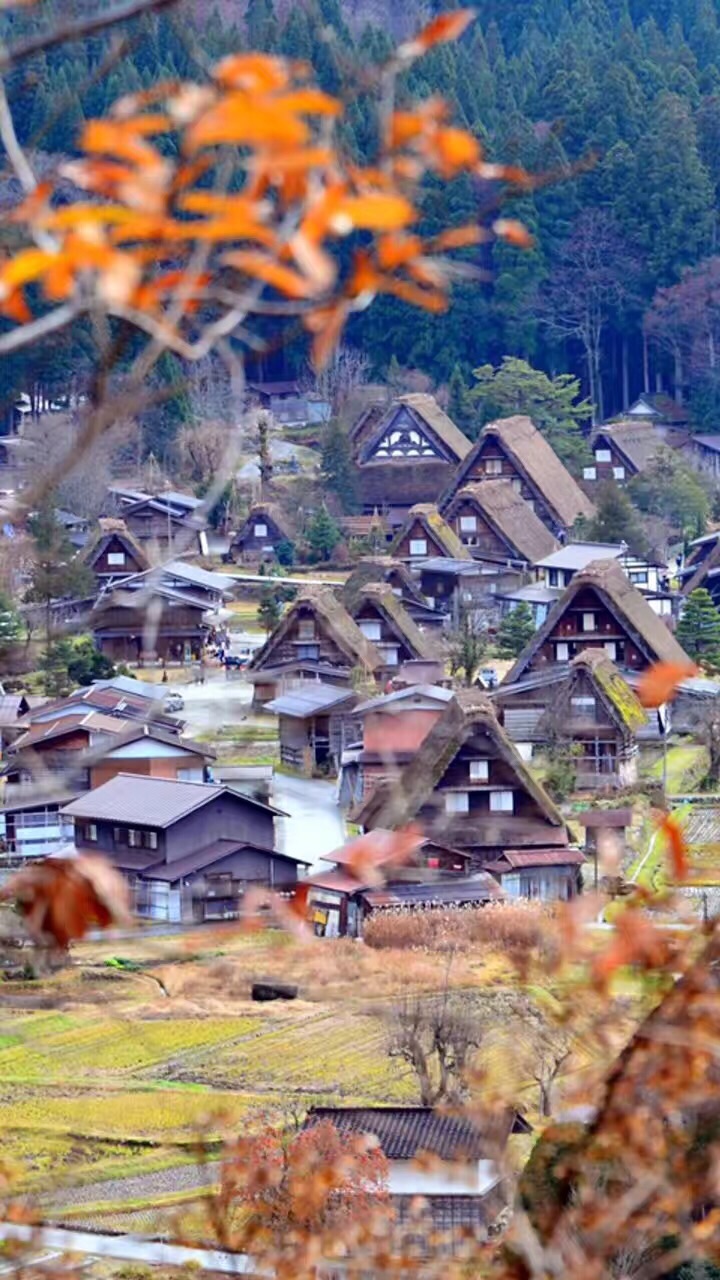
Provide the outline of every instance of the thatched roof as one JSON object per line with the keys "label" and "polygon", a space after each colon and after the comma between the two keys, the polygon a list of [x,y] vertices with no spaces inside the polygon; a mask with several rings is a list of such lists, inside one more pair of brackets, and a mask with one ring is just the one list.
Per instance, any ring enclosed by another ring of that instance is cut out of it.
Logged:
{"label": "thatched roof", "polygon": [[416,522],[422,526],[431,540],[438,544],[442,552],[450,559],[472,560],[471,553],[440,513],[435,504],[421,503],[412,507],[407,516],[406,521],[397,535],[391,549],[395,550]]}
{"label": "thatched roof", "polygon": [[434,639],[420,630],[390,586],[386,583],[368,583],[358,592],[355,606],[352,610],[352,615],[357,618],[365,602],[370,602],[383,614],[398,636],[411,651],[412,657],[430,660],[438,659],[439,653]]}
{"label": "thatched roof", "polygon": [[[400,408],[406,408],[416,420],[420,429],[442,446],[443,450],[455,462],[461,461],[470,451],[471,443],[439,405],[434,396],[423,393],[413,393],[397,397],[390,405],[374,406],[353,429],[352,438],[359,443],[362,460],[367,460],[376,445],[383,437]],[[382,409],[382,413],[377,413],[378,408]]]}
{"label": "thatched roof", "polygon": [[425,598],[404,562],[389,556],[364,557],[359,561],[343,585],[339,593],[342,602],[352,615],[361,592],[369,583],[388,583],[392,576],[402,589],[402,599],[412,601],[418,604],[425,604]]}
{"label": "thatched roof", "polygon": [[625,732],[634,733],[647,725],[647,714],[634,691],[612,661],[602,649],[595,648],[583,650],[571,663],[571,673],[586,673],[597,690],[611,715]]}
{"label": "thatched roof", "polygon": [[614,446],[620,456],[633,471],[641,473],[650,468],[664,450],[678,448],[688,443],[689,437],[686,432],[672,430],[662,433],[648,421],[630,421],[599,428],[594,435],[592,442],[594,448],[598,442],[605,440]]}
{"label": "thatched roof", "polygon": [[592,588],[619,623],[636,641],[649,663],[660,661],[679,663],[690,663],[688,657],[665,623],[653,610],[644,596],[629,580],[620,565],[615,560],[599,560],[591,563],[584,571],[577,573],[561,597],[551,609],[546,620],[529,642],[506,677],[504,683],[509,684],[519,679],[527,670],[536,654],[556,627],[567,609],[579,593],[588,588]]}
{"label": "thatched roof", "polygon": [[100,517],[98,521],[98,529],[83,549],[81,553],[81,560],[90,567],[100,558],[111,541],[118,539],[123,545],[127,553],[136,560],[140,569],[148,568],[150,563],[147,554],[140,544],[129,530],[123,519],[114,517]]}
{"label": "thatched roof", "polygon": [[700,543],[687,559],[683,574],[682,593],[687,596],[693,591],[706,585],[706,581],[710,573],[720,568],[720,531],[718,531],[714,545],[708,550]]}
{"label": "thatched roof", "polygon": [[[521,787],[533,798],[547,823],[555,830],[555,840],[544,831],[543,836],[548,844],[565,842],[565,826],[562,814],[521,758],[516,748],[499,723],[492,703],[484,693],[473,689],[458,692],[438,719],[411,762],[403,769],[395,783],[377,788],[353,816],[353,820],[370,829],[380,828],[393,829],[410,823],[428,803],[458,752],[479,729],[485,731],[492,740],[498,755],[513,771]],[[471,824],[464,818],[464,824],[469,828]]]}
{"label": "thatched roof", "polygon": [[357,467],[358,490],[363,505],[384,509],[405,508],[419,502],[435,502],[438,494],[444,490],[454,473],[455,462],[439,458],[411,458],[374,461]]}
{"label": "thatched roof", "polygon": [[[590,519],[595,513],[595,507],[528,416],[517,415],[487,424],[477,441],[458,469],[451,493],[471,477],[474,464],[488,438],[496,438],[528,481],[542,496],[561,524],[569,529],[580,515]],[[442,507],[452,494],[448,493],[441,503]]]}
{"label": "thatched roof", "polygon": [[372,643],[365,637],[332,588],[307,588],[296,599],[284,615],[261,649],[254,655],[249,665],[249,670],[260,670],[266,665],[273,652],[292,626],[296,615],[301,609],[310,611],[315,615],[319,628],[324,628],[346,657],[350,668],[357,666],[373,671],[381,669],[384,665],[382,658]]}
{"label": "thatched roof", "polygon": [[297,535],[291,520],[278,504],[270,502],[259,502],[252,505],[242,526],[237,532],[232,545],[241,544],[247,533],[251,531],[251,526],[256,522],[270,521],[277,529],[284,539],[292,542]]}
{"label": "thatched roof", "polygon": [[482,517],[506,544],[511,555],[535,564],[558,548],[558,541],[542,522],[528,502],[514,489],[510,479],[484,481],[467,485],[458,491],[443,512],[447,520],[453,519],[460,505],[465,502],[471,502]]}

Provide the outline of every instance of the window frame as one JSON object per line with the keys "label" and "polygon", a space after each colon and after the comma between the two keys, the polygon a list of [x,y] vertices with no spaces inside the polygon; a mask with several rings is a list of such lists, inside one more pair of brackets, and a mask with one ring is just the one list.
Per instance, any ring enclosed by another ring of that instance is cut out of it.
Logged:
{"label": "window frame", "polygon": [[[490,801],[489,803],[490,811],[496,813],[514,813],[514,790],[507,788],[501,788],[490,792]],[[510,804],[498,802],[505,801],[509,796]]]}
{"label": "window frame", "polygon": [[411,538],[409,544],[409,552],[410,556],[427,556],[428,553],[427,548],[427,538]]}

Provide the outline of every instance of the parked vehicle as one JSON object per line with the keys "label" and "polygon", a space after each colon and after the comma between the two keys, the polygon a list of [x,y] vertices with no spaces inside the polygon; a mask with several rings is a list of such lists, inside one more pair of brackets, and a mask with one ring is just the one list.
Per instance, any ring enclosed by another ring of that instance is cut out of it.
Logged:
{"label": "parked vehicle", "polygon": [[163,709],[168,712],[178,712],[184,710],[185,704],[182,695],[177,692],[171,692],[166,695],[163,704]]}
{"label": "parked vehicle", "polygon": [[499,682],[497,673],[494,668],[486,667],[481,670],[480,675],[482,681],[486,688],[491,689],[497,687]]}

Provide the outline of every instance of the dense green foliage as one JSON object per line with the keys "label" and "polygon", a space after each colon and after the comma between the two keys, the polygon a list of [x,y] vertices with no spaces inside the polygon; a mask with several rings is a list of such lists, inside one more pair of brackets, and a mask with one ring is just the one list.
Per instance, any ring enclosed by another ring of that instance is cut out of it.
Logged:
{"label": "dense green foliage", "polygon": [[305,535],[309,550],[309,559],[311,563],[316,563],[329,560],[342,537],[340,528],[324,505],[309,519],[306,526]]}
{"label": "dense green foliage", "polygon": [[[486,246],[478,255],[487,279],[460,284],[446,317],[429,316],[386,297],[355,319],[348,335],[369,355],[375,376],[387,373],[394,352],[403,368],[419,368],[438,383],[453,380],[454,404],[473,369],[512,354],[551,374],[570,371],[608,414],[620,411],[644,387],[643,319],[660,289],[674,289],[686,271],[708,260],[717,242],[717,200],[720,184],[720,20],[716,0],[480,0],[478,20],[459,44],[438,47],[408,73],[408,93],[449,95],[461,123],[482,136],[491,158],[515,162],[554,178],[516,196],[506,209],[524,220],[537,239],[530,252],[505,244]],[[129,49],[113,57],[110,33],[58,47],[18,66],[10,76],[9,91],[22,143],[52,153],[68,153],[84,120],[105,113],[114,99],[164,78],[202,78],[210,61],[236,47],[256,46],[313,62],[323,86],[335,93],[360,66],[344,125],[346,145],[358,158],[372,158],[375,142],[365,96],[373,92],[366,69],[386,58],[393,44],[386,26],[362,26],[363,4],[313,0],[275,10],[272,0],[251,0],[246,25],[227,19],[233,8],[188,3],[128,24]],[[19,390],[67,390],[67,369],[82,383],[89,370],[92,344],[88,326],[5,360],[5,412]],[[659,334],[650,344],[648,367],[652,388],[657,374],[671,391],[677,379],[706,425],[720,402],[715,364],[679,359]],[[463,179],[446,190],[430,186],[422,213],[428,231],[460,218],[490,220],[497,192]],[[52,17],[53,0],[40,7],[14,8],[0,13],[0,37],[10,44]],[[160,456],[188,407],[173,395],[145,427],[146,441]],[[300,370],[307,356],[303,338],[273,359],[276,375]],[[165,368],[158,374],[163,390],[173,385],[175,369]],[[413,0],[401,16],[412,18]]]}
{"label": "dense green foliage", "polygon": [[709,592],[704,588],[699,588],[690,593],[677,629],[677,638],[690,657],[706,666],[716,669],[720,666],[720,612],[715,606]]}
{"label": "dense green foliage", "polygon": [[629,489],[633,502],[642,512],[660,517],[683,538],[691,539],[702,534],[705,530],[710,510],[710,502],[707,490],[700,481],[696,472],[671,450],[663,450],[657,457],[652,466],[632,480]]}
{"label": "dense green foliage", "polygon": [[621,489],[611,480],[599,487],[598,493],[595,498],[596,514],[592,520],[579,519],[576,523],[574,534],[579,540],[613,544],[625,542],[631,551],[639,555],[647,554],[648,548],[647,538],[643,529],[635,507],[625,491]]}
{"label": "dense green foliage", "polygon": [[531,609],[527,603],[521,602],[507,614],[503,618],[498,629],[497,638],[497,645],[498,653],[501,658],[517,658],[534,635],[536,628]]}
{"label": "dense green foliage", "polygon": [[471,400],[477,404],[480,426],[497,418],[520,414],[529,416],[568,467],[577,474],[582,474],[582,467],[592,462],[590,450],[582,431],[590,416],[590,404],[580,398],[580,385],[577,379],[565,374],[550,378],[519,358],[505,357],[498,369],[486,364],[474,371],[475,384],[470,393]]}
{"label": "dense green foliage", "polygon": [[326,427],[322,443],[321,466],[321,474],[326,488],[336,495],[344,512],[350,514],[357,509],[357,483],[352,450],[347,432],[338,420],[332,420]]}

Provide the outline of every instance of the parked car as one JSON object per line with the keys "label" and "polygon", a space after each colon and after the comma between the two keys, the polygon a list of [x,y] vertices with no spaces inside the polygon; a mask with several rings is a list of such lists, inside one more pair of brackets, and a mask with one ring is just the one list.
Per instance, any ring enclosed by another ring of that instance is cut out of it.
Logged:
{"label": "parked car", "polygon": [[480,675],[482,681],[486,688],[491,689],[497,687],[499,682],[497,673],[494,668],[486,667],[481,670]]}
{"label": "parked car", "polygon": [[184,710],[185,704],[182,695],[177,692],[171,692],[166,695],[163,704],[163,709],[167,712],[178,712]]}

